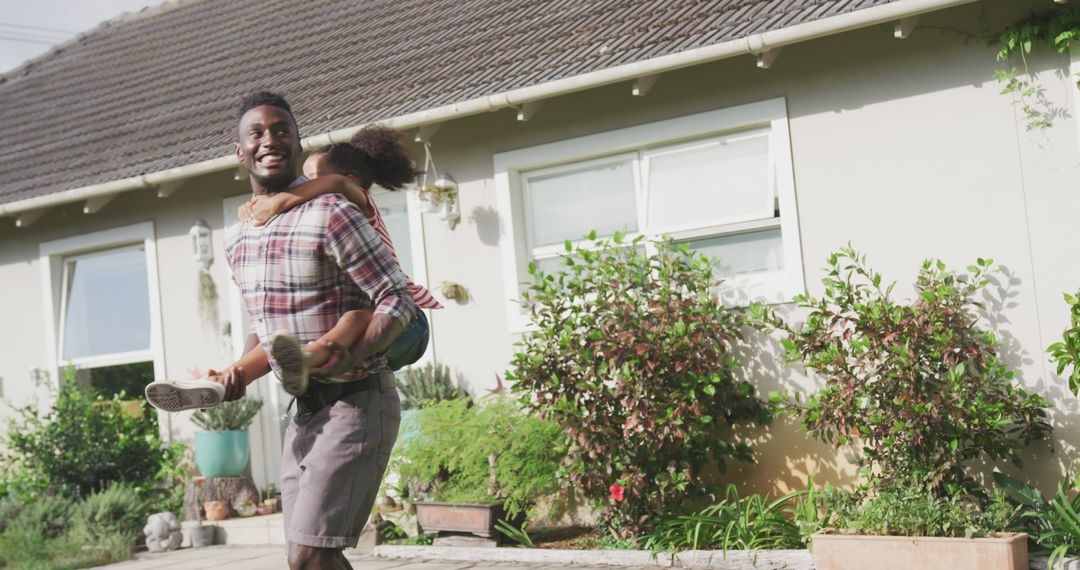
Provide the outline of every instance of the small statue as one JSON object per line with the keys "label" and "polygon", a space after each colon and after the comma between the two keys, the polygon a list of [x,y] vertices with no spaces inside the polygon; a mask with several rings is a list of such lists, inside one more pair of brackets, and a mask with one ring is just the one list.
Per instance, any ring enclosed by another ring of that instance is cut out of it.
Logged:
{"label": "small statue", "polygon": [[181,526],[175,514],[170,512],[163,512],[150,515],[143,531],[146,536],[145,544],[150,552],[163,552],[178,549],[183,541]]}

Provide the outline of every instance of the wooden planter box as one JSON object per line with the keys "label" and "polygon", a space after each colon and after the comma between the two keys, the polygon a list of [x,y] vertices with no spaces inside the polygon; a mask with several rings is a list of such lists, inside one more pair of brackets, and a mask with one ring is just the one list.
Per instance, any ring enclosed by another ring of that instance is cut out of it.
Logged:
{"label": "wooden planter box", "polygon": [[495,527],[496,521],[505,517],[503,504],[460,504],[429,502],[418,502],[414,504],[416,508],[418,523],[422,533],[437,532],[448,532],[469,533],[488,538],[498,540],[499,534]]}
{"label": "wooden planter box", "polygon": [[1028,570],[1027,535],[1022,533],[1003,533],[997,537],[968,539],[963,538],[913,537],[830,534],[813,534],[812,543],[816,570],[863,570],[872,568],[876,570]]}

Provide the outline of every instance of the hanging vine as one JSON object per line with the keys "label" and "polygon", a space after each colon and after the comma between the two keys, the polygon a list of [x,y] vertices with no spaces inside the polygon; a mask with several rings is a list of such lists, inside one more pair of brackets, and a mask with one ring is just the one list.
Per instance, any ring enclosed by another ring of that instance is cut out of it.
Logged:
{"label": "hanging vine", "polygon": [[995,78],[1005,85],[1001,94],[1017,96],[1029,128],[1047,128],[1053,123],[1053,119],[1062,115],[1064,110],[1055,107],[1047,100],[1028,68],[1028,56],[1035,45],[1046,44],[1061,54],[1069,49],[1073,41],[1080,39],[1080,10],[1073,9],[1034,15],[1018,22],[1007,28],[998,38],[999,48],[997,59],[1007,64],[1009,68],[995,72]]}

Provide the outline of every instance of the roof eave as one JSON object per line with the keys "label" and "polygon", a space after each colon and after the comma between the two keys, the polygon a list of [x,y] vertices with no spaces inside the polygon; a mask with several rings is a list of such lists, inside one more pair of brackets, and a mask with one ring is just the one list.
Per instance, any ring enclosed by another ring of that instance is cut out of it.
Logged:
{"label": "roof eave", "polygon": [[[978,1],[974,0],[897,0],[890,3],[752,35],[743,38],[632,63],[399,116],[380,122],[394,128],[405,130],[511,107],[611,84],[653,75],[741,55],[760,55],[784,46],[862,28],[891,22]],[[0,204],[0,216],[12,216],[122,192],[152,188],[200,175],[237,168],[237,158],[229,155],[183,166],[132,177]],[[305,149],[317,148],[331,143],[349,140],[363,124],[308,137],[301,142]]]}

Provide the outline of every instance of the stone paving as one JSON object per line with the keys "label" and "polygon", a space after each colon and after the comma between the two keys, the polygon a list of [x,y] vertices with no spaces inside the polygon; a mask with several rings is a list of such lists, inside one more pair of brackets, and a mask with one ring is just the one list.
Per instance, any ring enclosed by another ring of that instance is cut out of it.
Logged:
{"label": "stone paving", "polygon": [[[158,554],[144,553],[137,555],[136,560],[99,567],[111,570],[188,570],[214,569],[229,570],[288,570],[283,546],[231,546],[225,545],[193,549],[186,548],[171,552]],[[467,569],[490,570],[555,570],[572,567],[577,570],[612,570],[610,566],[561,565],[540,564],[424,561],[379,558],[361,555],[349,554],[348,558],[356,570],[463,570]],[[619,569],[634,570],[624,566]]]}

